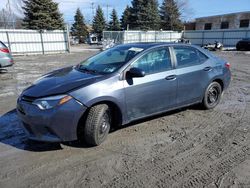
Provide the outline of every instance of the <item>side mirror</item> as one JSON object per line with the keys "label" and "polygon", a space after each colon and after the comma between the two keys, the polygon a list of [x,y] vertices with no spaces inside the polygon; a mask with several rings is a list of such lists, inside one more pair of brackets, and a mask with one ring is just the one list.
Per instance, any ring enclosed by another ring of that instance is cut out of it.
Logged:
{"label": "side mirror", "polygon": [[128,76],[132,78],[135,77],[144,77],[145,76],[145,72],[142,70],[138,68],[133,67],[133,68],[130,69],[127,73]]}

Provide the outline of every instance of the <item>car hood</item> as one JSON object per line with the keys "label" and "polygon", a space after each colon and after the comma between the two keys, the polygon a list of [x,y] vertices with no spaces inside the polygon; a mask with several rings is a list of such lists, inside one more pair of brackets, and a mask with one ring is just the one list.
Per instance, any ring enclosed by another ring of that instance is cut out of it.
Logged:
{"label": "car hood", "polygon": [[38,98],[52,95],[63,94],[75,89],[86,86],[95,82],[100,79],[104,78],[104,76],[102,75],[98,75],[85,72],[82,72],[77,70],[73,67],[65,67],[67,68],[60,69],[47,74],[43,76],[36,81],[34,82],[35,83],[23,91],[22,95],[24,95],[30,97]]}

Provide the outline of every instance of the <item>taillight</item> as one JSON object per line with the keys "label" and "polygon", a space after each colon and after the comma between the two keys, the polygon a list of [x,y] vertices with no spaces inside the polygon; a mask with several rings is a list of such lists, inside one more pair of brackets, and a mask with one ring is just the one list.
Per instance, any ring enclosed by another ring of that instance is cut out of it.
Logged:
{"label": "taillight", "polygon": [[0,51],[5,53],[9,53],[9,49],[7,48],[0,48]]}
{"label": "taillight", "polygon": [[226,64],[225,62],[225,67],[229,69],[231,65],[229,65],[231,64],[227,62]]}

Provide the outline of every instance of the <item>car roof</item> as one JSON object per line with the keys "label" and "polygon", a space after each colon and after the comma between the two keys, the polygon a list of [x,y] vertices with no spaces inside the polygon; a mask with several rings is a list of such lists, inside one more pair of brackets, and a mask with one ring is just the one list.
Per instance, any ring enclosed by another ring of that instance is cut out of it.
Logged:
{"label": "car roof", "polygon": [[134,43],[122,44],[118,46],[124,46],[129,48],[130,47],[135,47],[139,48],[148,49],[153,47],[160,46],[166,44],[164,45],[168,44],[172,44],[173,43],[161,42],[157,42],[159,43],[153,42],[141,42],[137,43]]}
{"label": "car roof", "polygon": [[183,43],[167,42],[146,42],[148,43],[142,42],[138,42],[140,43],[135,43],[121,44],[117,46],[124,46],[128,48],[132,47],[139,48],[143,48],[143,51],[149,50],[153,48],[165,46],[169,47],[174,46],[188,47],[192,47],[198,50],[207,56],[211,58],[215,57],[214,56],[212,53],[207,50],[204,49],[199,46],[190,44]]}
{"label": "car roof", "polygon": [[141,42],[137,43],[133,43],[121,44],[117,46],[121,46],[129,48],[131,47],[142,48],[145,50],[156,47],[165,46],[171,46],[175,45],[186,46],[194,46],[190,44],[181,43],[169,42]]}

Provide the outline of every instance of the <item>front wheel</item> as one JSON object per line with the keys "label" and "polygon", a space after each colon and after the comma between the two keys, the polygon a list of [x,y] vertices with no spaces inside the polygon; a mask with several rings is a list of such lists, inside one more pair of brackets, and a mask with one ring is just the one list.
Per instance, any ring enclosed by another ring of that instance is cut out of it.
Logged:
{"label": "front wheel", "polygon": [[109,132],[111,124],[111,112],[109,106],[105,104],[101,104],[99,105],[93,106],[89,111],[85,124],[84,133],[84,138],[88,145],[92,146],[96,146],[101,144],[106,138]]}
{"label": "front wheel", "polygon": [[219,104],[221,97],[222,93],[222,89],[220,84],[217,82],[212,82],[207,88],[203,99],[202,104],[205,109],[211,109],[215,107]]}

